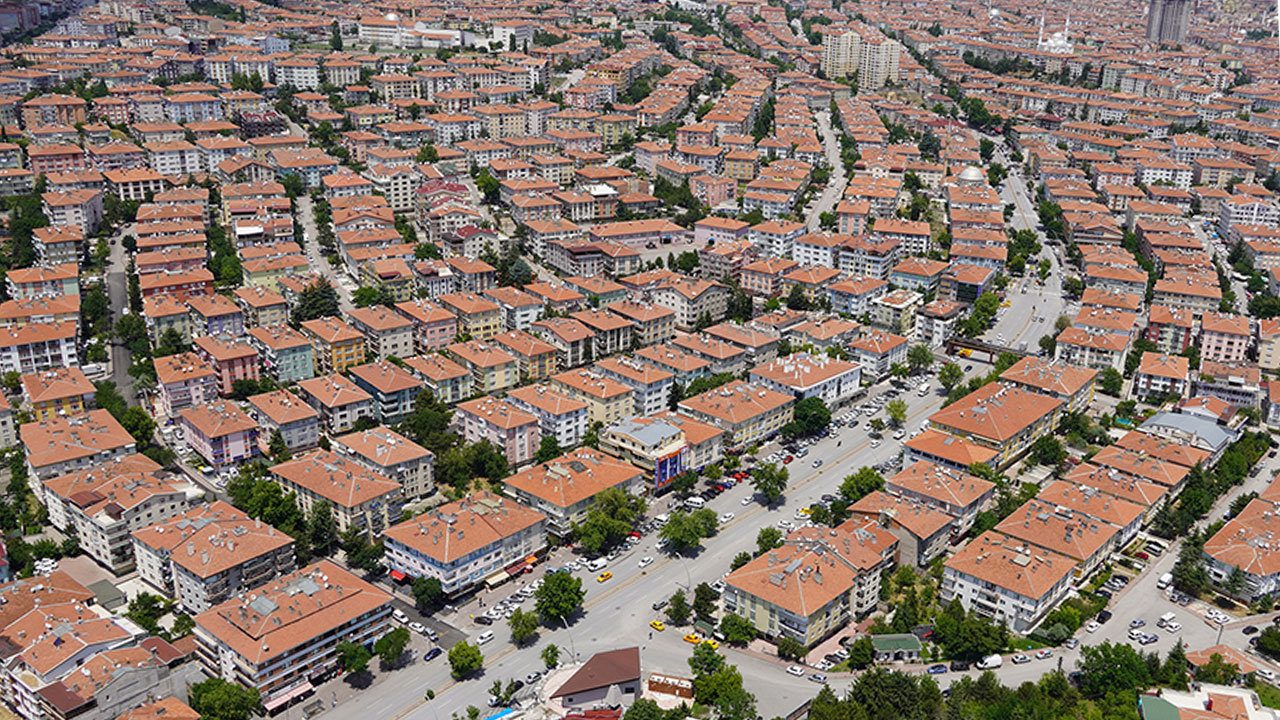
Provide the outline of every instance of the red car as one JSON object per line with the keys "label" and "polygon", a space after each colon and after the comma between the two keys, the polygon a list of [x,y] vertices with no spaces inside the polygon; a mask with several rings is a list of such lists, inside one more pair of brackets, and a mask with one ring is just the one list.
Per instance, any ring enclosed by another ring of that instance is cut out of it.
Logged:
{"label": "red car", "polygon": [[783,461],[784,464],[788,464],[794,460],[794,456],[788,455]]}

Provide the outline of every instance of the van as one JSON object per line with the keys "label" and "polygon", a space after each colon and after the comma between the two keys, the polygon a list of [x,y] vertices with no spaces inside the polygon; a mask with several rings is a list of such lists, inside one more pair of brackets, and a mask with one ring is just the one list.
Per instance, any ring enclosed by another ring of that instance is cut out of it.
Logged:
{"label": "van", "polygon": [[1002,665],[1002,657],[997,654],[992,654],[984,658],[976,664],[976,668],[982,670],[987,670],[1000,668]]}
{"label": "van", "polygon": [[478,636],[476,640],[476,645],[483,645],[493,640],[495,634],[491,631],[485,631]]}
{"label": "van", "polygon": [[1159,617],[1157,621],[1157,627],[1164,627],[1175,619],[1175,613],[1171,612],[1167,612]]}
{"label": "van", "polygon": [[1128,632],[1128,638],[1131,640],[1140,640],[1145,637],[1146,633],[1142,628],[1130,628]]}
{"label": "van", "polygon": [[1158,590],[1162,590],[1168,587],[1173,582],[1173,577],[1171,572],[1167,572],[1160,577],[1156,586]]}
{"label": "van", "polygon": [[684,502],[686,506],[691,509],[702,509],[705,505],[705,500],[702,498],[697,496],[693,496],[686,499]]}
{"label": "van", "polygon": [[588,563],[588,569],[594,572],[602,570],[607,566],[608,562],[606,558],[598,558]]}

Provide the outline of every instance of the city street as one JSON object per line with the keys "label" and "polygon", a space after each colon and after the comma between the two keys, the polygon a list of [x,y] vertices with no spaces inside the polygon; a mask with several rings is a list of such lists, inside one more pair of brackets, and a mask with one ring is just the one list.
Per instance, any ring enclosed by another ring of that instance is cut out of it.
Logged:
{"label": "city street", "polygon": [[[122,240],[123,236],[132,232],[133,225],[129,223],[118,228],[110,240],[110,252],[106,276],[106,287],[113,324],[123,316],[129,305],[127,278],[128,266],[128,254],[124,248]],[[111,378],[127,404],[136,405],[138,401],[133,388],[133,379],[127,372],[132,362],[132,355],[122,342],[113,338],[108,344],[111,357]]]}
{"label": "city street", "polygon": [[338,272],[335,268],[321,252],[318,243],[318,232],[315,220],[313,202],[310,196],[303,194],[296,199],[298,221],[303,230],[304,244],[304,251],[313,270],[318,270],[332,285],[338,293],[340,309],[344,315],[354,308],[351,297],[354,289],[345,274]]}
{"label": "city street", "polygon": [[815,114],[826,157],[827,163],[831,170],[831,178],[816,200],[807,220],[807,227],[810,232],[817,231],[820,226],[820,217],[822,213],[831,211],[839,203],[846,186],[845,170],[840,155],[840,145],[833,131],[829,110],[824,110]]}
{"label": "city street", "polygon": [[997,320],[986,335],[986,340],[1019,349],[1026,342],[1026,349],[1033,353],[1037,351],[1040,337],[1054,332],[1054,324],[1058,317],[1069,312],[1062,291],[1062,279],[1064,272],[1055,246],[1051,246],[1043,234],[1036,230],[1038,214],[1025,183],[1019,176],[1012,174],[1006,179],[1001,198],[1015,207],[1010,223],[1014,229],[1036,231],[1042,246],[1040,257],[1048,259],[1052,265],[1044,286],[1038,285],[1037,259],[1029,259],[1024,277],[1013,281],[1007,289],[1007,296],[1011,303],[1010,307],[1002,308]]}

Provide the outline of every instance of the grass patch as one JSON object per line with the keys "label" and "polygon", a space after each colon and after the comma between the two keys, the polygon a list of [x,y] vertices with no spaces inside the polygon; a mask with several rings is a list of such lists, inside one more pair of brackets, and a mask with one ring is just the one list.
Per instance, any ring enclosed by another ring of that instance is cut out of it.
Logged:
{"label": "grass patch", "polygon": [[1267,707],[1280,709],[1280,689],[1265,682],[1257,682],[1251,687],[1257,692],[1260,702]]}
{"label": "grass patch", "polygon": [[1047,647],[1047,645],[1030,638],[1019,638],[1010,642],[1010,646],[1013,650],[1022,651],[1032,651],[1041,649]]}

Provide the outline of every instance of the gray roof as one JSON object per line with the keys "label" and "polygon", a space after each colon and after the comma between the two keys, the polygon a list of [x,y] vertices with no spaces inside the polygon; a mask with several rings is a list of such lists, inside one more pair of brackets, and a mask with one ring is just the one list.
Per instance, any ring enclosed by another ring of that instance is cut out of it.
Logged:
{"label": "gray roof", "polygon": [[1140,428],[1157,432],[1161,429],[1167,429],[1179,435],[1194,436],[1193,444],[1211,452],[1216,452],[1237,438],[1236,432],[1220,426],[1208,419],[1194,415],[1166,412],[1158,412],[1146,421]]}
{"label": "gray roof", "polygon": [[643,418],[636,417],[618,421],[611,429],[614,432],[630,436],[634,438],[644,446],[652,446],[667,438],[680,432],[680,428],[663,420],[648,420],[640,422]]}

